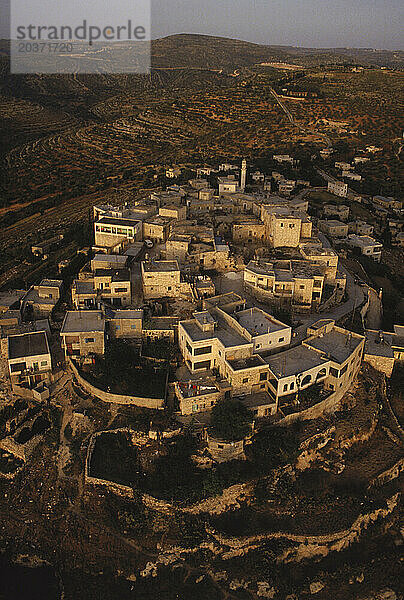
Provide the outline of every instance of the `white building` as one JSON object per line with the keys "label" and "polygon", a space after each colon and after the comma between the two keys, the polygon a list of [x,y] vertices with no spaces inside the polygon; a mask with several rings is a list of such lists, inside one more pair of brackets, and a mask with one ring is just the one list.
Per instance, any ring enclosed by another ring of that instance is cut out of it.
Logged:
{"label": "white building", "polygon": [[348,189],[348,184],[347,184],[343,182],[336,181],[334,182],[328,182],[328,191],[331,193],[340,197],[347,197]]}
{"label": "white building", "polygon": [[369,257],[380,263],[382,250],[383,247],[381,243],[376,241],[375,239],[369,236],[352,234],[349,234],[346,241],[348,245],[352,247],[359,248],[361,252],[361,254]]}

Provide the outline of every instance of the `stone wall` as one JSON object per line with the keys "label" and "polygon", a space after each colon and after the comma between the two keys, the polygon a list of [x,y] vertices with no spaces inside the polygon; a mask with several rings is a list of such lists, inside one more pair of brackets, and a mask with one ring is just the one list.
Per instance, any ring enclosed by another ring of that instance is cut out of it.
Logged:
{"label": "stone wall", "polygon": [[152,398],[146,398],[131,396],[110,393],[102,390],[94,386],[81,376],[76,367],[69,357],[68,360],[68,364],[79,384],[83,389],[92,395],[106,402],[115,404],[130,405],[152,409],[163,410],[165,401],[164,398],[160,399]]}

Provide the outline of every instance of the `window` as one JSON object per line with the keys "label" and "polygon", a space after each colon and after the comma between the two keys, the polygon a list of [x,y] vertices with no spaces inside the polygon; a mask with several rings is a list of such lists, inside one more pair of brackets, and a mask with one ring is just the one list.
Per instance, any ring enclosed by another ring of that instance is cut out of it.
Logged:
{"label": "window", "polygon": [[330,367],[330,375],[332,375],[332,376],[337,378],[339,375],[339,371],[336,369],[332,367]]}
{"label": "window", "polygon": [[45,361],[41,361],[41,366],[47,366],[48,363],[47,360],[43,360]]}
{"label": "window", "polygon": [[305,286],[303,285],[301,285],[299,286],[301,290],[305,288]]}
{"label": "window", "polygon": [[348,365],[345,365],[340,371],[340,376],[344,375],[347,370]]}
{"label": "window", "polygon": [[288,384],[284,384],[283,389],[283,391],[287,391],[288,389]]}
{"label": "window", "polygon": [[283,337],[282,337],[278,339],[278,342],[283,342],[285,338]]}
{"label": "window", "polygon": [[264,381],[268,379],[267,378],[268,373],[266,372],[261,372],[260,375],[260,381]]}
{"label": "window", "polygon": [[313,287],[318,288],[322,287],[321,286],[321,281],[315,280],[313,284]]}
{"label": "window", "polygon": [[192,354],[192,349],[189,343],[187,341],[186,343],[186,347],[189,353]]}
{"label": "window", "polygon": [[95,342],[95,338],[85,338],[85,343],[93,343]]}
{"label": "window", "polygon": [[281,222],[280,225],[280,227],[284,227],[284,223]]}
{"label": "window", "polygon": [[211,361],[209,360],[207,361],[203,361],[194,363],[194,370],[203,369],[210,369],[211,363]]}
{"label": "window", "polygon": [[135,324],[132,324],[131,327],[131,329],[135,330],[137,327]]}
{"label": "window", "polygon": [[195,348],[194,353],[195,356],[204,355],[202,354],[207,354],[211,353],[212,347],[213,346],[206,346],[208,347]]}
{"label": "window", "polygon": [[290,390],[293,390],[294,388],[294,382],[291,382],[290,385]]}
{"label": "window", "polygon": [[261,384],[260,387],[260,389],[264,389],[265,388],[265,384]]}
{"label": "window", "polygon": [[127,288],[126,287],[124,288],[115,288],[115,293],[125,293],[127,292]]}
{"label": "window", "polygon": [[248,378],[244,378],[242,381],[243,384],[248,383],[249,379]]}
{"label": "window", "polygon": [[295,225],[293,224],[289,224],[289,228],[291,228],[291,229],[295,227]]}

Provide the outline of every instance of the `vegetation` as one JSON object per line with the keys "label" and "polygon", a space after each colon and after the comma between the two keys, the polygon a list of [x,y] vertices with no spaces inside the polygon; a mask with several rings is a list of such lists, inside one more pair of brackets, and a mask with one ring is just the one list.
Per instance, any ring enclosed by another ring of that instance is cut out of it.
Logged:
{"label": "vegetation", "polygon": [[251,425],[253,418],[253,414],[240,401],[232,399],[224,399],[214,405],[211,412],[211,434],[220,439],[231,441],[241,440],[251,432]]}
{"label": "vegetation", "polygon": [[165,394],[166,374],[166,367],[152,366],[148,363],[144,363],[140,357],[138,347],[125,340],[114,340],[107,345],[104,357],[97,357],[95,363],[90,372],[85,372],[84,376],[94,385],[102,389],[113,393],[131,395],[140,397],[163,398]]}

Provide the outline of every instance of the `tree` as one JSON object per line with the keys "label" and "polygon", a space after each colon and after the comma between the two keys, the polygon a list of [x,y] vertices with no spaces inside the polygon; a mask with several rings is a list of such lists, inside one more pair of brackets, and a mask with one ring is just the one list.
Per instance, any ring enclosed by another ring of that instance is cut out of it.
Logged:
{"label": "tree", "polygon": [[211,431],[213,435],[225,440],[234,441],[244,438],[250,431],[253,418],[252,412],[245,407],[239,400],[230,399],[226,399],[217,403],[213,408],[211,414]]}

